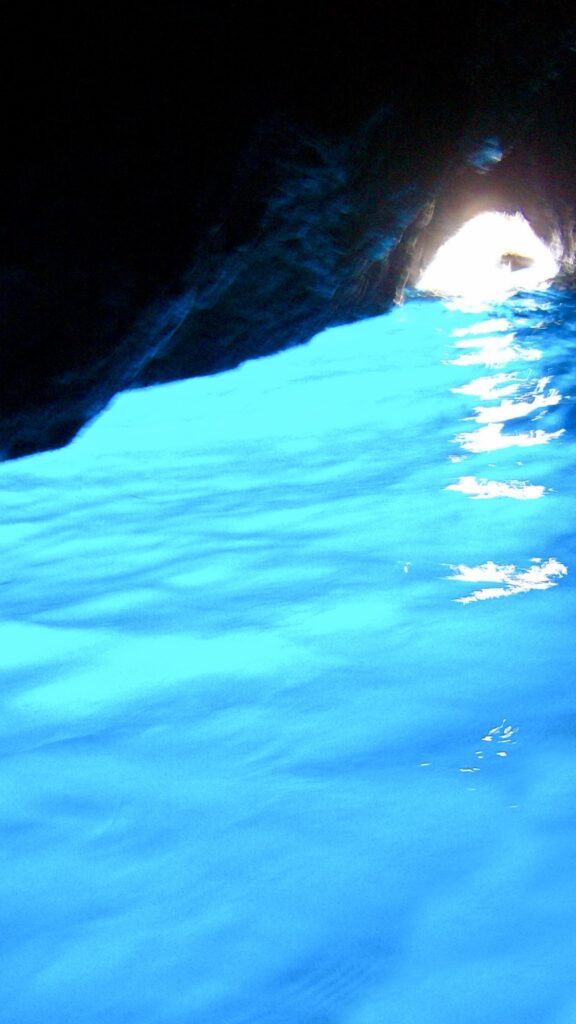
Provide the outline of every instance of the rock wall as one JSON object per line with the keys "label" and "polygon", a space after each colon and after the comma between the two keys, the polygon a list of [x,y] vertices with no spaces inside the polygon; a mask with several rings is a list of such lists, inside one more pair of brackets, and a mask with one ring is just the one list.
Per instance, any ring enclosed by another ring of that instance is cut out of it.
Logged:
{"label": "rock wall", "polygon": [[3,39],[2,69],[7,110],[4,154],[3,343],[0,359],[0,449],[5,459],[64,444],[121,389],[222,370],[307,339],[321,328],[380,313],[390,306],[445,237],[475,206],[523,209],[541,236],[554,240],[564,256],[564,281],[572,285],[576,186],[574,100],[575,19],[564,4],[462,3],[403,4],[351,3],[208,4],[200,1],[158,5],[79,5],[73,17],[52,8],[39,16],[22,5]]}

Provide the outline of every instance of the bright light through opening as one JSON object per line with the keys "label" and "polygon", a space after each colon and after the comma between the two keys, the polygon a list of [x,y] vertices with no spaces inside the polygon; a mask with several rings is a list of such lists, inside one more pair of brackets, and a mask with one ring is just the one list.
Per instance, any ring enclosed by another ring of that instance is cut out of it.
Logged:
{"label": "bright light through opening", "polygon": [[557,274],[559,267],[550,249],[539,239],[521,214],[510,215],[493,212],[478,215],[469,221],[439,249],[435,257],[419,279],[417,287],[421,290],[435,292],[442,295],[482,300],[493,300],[505,297],[517,291],[547,288]]}

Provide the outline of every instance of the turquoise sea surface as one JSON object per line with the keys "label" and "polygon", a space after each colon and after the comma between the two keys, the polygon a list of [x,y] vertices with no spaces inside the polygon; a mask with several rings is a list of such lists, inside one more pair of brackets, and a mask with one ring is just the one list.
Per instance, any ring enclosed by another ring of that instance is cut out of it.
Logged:
{"label": "turquoise sea surface", "polygon": [[576,704],[574,656],[576,545],[576,306],[561,293],[535,291],[474,312],[428,298],[413,298],[384,317],[324,332],[309,344],[219,375],[124,394],[69,447],[0,466],[0,663],[2,680],[0,822],[0,1001],[2,1024],[479,1024],[495,1018],[526,1024],[576,1024]]}

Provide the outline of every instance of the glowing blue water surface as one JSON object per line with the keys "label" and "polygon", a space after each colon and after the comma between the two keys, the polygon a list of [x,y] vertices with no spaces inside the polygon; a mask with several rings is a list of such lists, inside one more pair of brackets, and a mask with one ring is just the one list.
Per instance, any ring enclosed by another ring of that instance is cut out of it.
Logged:
{"label": "glowing blue water surface", "polygon": [[326,332],[308,345],[222,375],[124,395],[68,449],[2,466],[2,735],[1,1005],[4,1024],[432,1024],[479,1024],[496,1011],[521,1024],[575,1024],[576,766],[573,651],[576,488],[573,445],[574,312],[557,296],[532,295],[475,315],[420,299],[368,323]]}

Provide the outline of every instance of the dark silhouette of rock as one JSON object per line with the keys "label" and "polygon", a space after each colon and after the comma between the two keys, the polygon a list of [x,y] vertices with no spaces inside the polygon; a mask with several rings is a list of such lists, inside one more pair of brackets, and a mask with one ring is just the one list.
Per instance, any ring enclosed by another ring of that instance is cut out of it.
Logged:
{"label": "dark silhouette of rock", "polygon": [[532,266],[535,261],[531,258],[516,252],[509,251],[502,254],[500,261],[502,265],[507,267],[514,272],[525,269]]}
{"label": "dark silhouette of rock", "polygon": [[383,312],[398,298],[441,242],[473,212],[489,208],[523,211],[541,237],[554,242],[563,259],[563,281],[572,286],[575,260],[576,132],[574,113],[576,21],[567,4],[498,2],[388,5],[381,3],[212,4],[188,1],[160,5],[78,5],[74,13],[21,5],[4,27],[2,67],[4,97],[2,295],[3,341],[0,360],[0,450],[6,459],[64,444],[121,389],[219,371],[305,340],[323,328]]}

